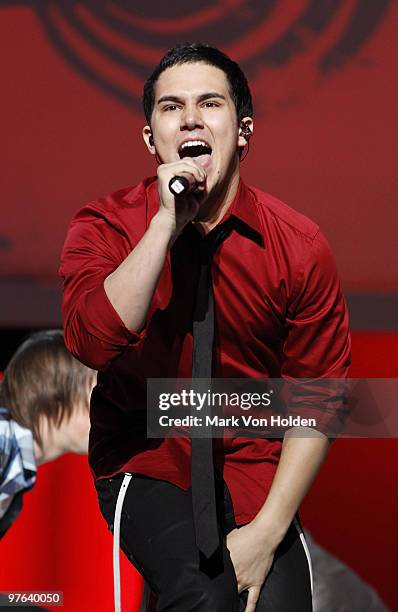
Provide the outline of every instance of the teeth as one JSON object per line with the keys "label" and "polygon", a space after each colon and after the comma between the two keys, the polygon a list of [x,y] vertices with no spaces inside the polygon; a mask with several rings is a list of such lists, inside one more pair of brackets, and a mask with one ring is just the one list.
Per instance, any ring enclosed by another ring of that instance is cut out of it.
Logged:
{"label": "teeth", "polygon": [[179,150],[183,150],[185,148],[195,146],[203,146],[207,148],[210,148],[208,144],[206,142],[198,140],[193,140],[195,141],[188,141],[182,144],[182,145]]}

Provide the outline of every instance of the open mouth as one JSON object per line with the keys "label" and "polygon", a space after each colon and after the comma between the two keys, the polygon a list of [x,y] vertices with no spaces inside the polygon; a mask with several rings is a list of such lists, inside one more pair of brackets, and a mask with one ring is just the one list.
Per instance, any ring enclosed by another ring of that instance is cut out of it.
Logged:
{"label": "open mouth", "polygon": [[201,140],[191,140],[189,141],[185,141],[179,148],[178,152],[180,159],[187,157],[193,158],[203,166],[209,160],[212,153],[212,149],[209,144],[205,141]]}

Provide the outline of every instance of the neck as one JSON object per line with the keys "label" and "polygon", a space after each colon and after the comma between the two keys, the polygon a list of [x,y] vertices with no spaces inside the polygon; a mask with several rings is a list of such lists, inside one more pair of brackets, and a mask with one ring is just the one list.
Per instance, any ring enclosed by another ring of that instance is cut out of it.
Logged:
{"label": "neck", "polygon": [[215,187],[206,200],[201,206],[198,214],[194,221],[199,230],[205,234],[209,233],[221,220],[230,206],[237,192],[240,177],[239,170],[239,162],[232,173],[232,177],[221,186],[219,188]]}
{"label": "neck", "polygon": [[43,446],[39,446],[39,444],[34,440],[34,453],[37,466],[38,465],[42,465],[46,463],[59,457],[63,452],[62,450],[53,445],[50,446],[47,441],[43,439]]}
{"label": "neck", "polygon": [[37,465],[43,464],[53,460],[66,453],[86,454],[88,449],[88,442],[89,420],[88,411],[82,408],[78,408],[72,415],[68,421],[64,421],[57,427],[50,424],[46,421],[41,428],[42,445],[40,446],[34,439],[34,452]]}

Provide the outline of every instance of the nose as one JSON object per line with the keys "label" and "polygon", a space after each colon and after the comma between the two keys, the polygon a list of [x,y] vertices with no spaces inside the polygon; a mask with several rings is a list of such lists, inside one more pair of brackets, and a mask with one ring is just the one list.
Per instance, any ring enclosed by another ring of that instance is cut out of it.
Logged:
{"label": "nose", "polygon": [[185,107],[181,116],[181,121],[180,130],[193,130],[197,128],[203,128],[203,121],[201,115],[200,109],[194,104],[187,104]]}

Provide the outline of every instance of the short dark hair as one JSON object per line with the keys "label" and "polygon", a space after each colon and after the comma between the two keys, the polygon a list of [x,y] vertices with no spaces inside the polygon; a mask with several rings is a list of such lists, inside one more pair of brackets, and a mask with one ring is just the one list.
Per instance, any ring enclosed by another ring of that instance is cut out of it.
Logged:
{"label": "short dark hair", "polygon": [[160,75],[167,69],[173,66],[181,64],[200,62],[217,67],[222,70],[225,74],[229,83],[230,93],[235,105],[238,123],[246,116],[253,117],[253,106],[251,93],[246,77],[238,64],[217,48],[200,43],[182,43],[169,50],[163,57],[145,83],[143,93],[143,107],[147,122],[150,124],[152,114],[154,106],[154,91],[156,83]]}
{"label": "short dark hair", "polygon": [[69,420],[78,403],[84,409],[89,409],[89,396],[96,379],[96,372],[77,361],[67,350],[61,330],[46,330],[33,333],[23,342],[12,356],[4,372],[4,377],[0,384],[0,403],[8,409],[13,419],[23,426],[31,430],[37,443],[42,446],[41,421],[45,417],[52,425],[59,427],[64,420]]}

